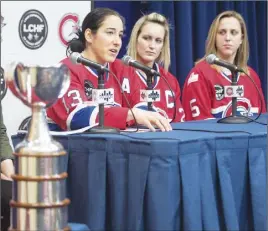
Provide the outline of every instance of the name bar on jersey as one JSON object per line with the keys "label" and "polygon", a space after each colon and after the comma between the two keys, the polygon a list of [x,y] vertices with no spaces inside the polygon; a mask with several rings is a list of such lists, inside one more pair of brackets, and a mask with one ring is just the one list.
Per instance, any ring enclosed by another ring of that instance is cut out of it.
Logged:
{"label": "name bar on jersey", "polygon": [[227,97],[243,97],[244,95],[244,86],[242,85],[239,85],[235,86],[224,86],[224,96]]}
{"label": "name bar on jersey", "polygon": [[160,90],[140,90],[140,101],[145,102],[159,102],[160,100]]}
{"label": "name bar on jersey", "polygon": [[114,89],[112,88],[108,88],[106,89],[93,89],[92,92],[92,100],[98,104],[107,104],[114,103]]}

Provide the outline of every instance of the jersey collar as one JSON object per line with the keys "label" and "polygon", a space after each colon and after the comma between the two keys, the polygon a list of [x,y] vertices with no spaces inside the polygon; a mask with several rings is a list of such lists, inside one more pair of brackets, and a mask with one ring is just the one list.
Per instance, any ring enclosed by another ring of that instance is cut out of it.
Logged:
{"label": "jersey collar", "polygon": [[[144,73],[137,69],[136,70],[135,69],[136,73],[145,85],[147,86],[147,78]],[[160,77],[158,76],[154,76],[153,79],[153,83],[152,88],[154,89],[158,84]],[[159,70],[159,65],[156,63],[153,64],[153,69],[157,71],[159,73],[160,73]]]}
{"label": "jersey collar", "polygon": [[[98,78],[98,74],[96,69],[86,66],[84,67],[93,75],[97,78]],[[104,74],[104,78],[107,82],[109,79],[109,72],[107,73],[106,71]],[[108,70],[110,70],[110,66],[108,62],[105,66]]]}

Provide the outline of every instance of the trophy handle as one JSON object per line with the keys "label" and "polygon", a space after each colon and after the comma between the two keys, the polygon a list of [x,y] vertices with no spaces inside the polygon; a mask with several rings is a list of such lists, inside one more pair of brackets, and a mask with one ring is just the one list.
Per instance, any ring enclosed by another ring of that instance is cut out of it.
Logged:
{"label": "trophy handle", "polygon": [[[28,66],[18,62],[13,62],[7,66],[5,76],[6,81],[7,85],[15,96],[21,99],[23,103],[30,107],[37,102],[44,102],[45,107],[50,107],[57,99],[61,98],[65,94],[68,89],[70,85],[70,75],[68,67],[64,64],[60,63],[52,66]],[[54,84],[55,88],[53,92],[49,92],[50,88]]]}
{"label": "trophy handle", "polygon": [[[62,88],[59,94],[58,99],[61,98],[62,98],[69,88],[71,80],[70,76],[69,78],[65,78],[65,81],[63,81],[62,86]],[[60,67],[64,73],[68,73],[69,76],[70,74],[68,67],[64,64],[60,64]]]}
{"label": "trophy handle", "polygon": [[[25,105],[30,106],[32,105],[27,101],[27,93],[28,83],[32,84],[28,81],[31,81],[29,74],[27,76],[27,72],[25,71],[25,67],[22,63],[18,62],[13,62],[7,66],[6,69],[4,76],[5,76],[6,83],[9,88],[14,95],[22,100]],[[28,78],[29,80],[25,82],[24,80],[23,82],[23,78]],[[17,71],[20,70],[20,72]],[[23,94],[24,92],[25,94],[25,95]],[[17,74],[20,73],[22,74]]]}

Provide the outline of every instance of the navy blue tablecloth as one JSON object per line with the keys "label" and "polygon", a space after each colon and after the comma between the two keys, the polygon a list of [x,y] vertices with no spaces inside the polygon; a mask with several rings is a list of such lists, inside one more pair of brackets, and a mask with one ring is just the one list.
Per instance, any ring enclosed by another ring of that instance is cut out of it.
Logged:
{"label": "navy blue tablecloth", "polygon": [[[174,131],[168,132],[150,132],[114,135],[110,134],[86,134],[54,137],[67,149],[66,168],[68,165],[68,176],[67,189],[71,204],[69,208],[69,218],[70,222],[86,223],[91,230],[251,230],[266,230],[266,163],[267,141],[267,126],[255,123],[239,125],[220,124],[213,120],[173,124]],[[263,115],[258,121],[267,123],[267,115]],[[15,144],[22,138],[18,135],[12,138]]]}
{"label": "navy blue tablecloth", "polygon": [[68,226],[69,226],[71,231],[90,231],[90,229],[86,226],[88,225],[76,223],[69,223]]}

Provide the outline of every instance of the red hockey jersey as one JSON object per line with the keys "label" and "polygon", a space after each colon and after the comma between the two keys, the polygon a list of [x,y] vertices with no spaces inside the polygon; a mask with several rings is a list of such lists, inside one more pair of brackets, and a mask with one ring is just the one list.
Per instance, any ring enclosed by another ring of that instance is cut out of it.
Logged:
{"label": "red hockey jersey", "polygon": [[[176,78],[170,73],[165,71],[162,67],[155,63],[154,65],[154,69],[159,72],[161,76],[153,78],[153,90],[160,90],[160,101],[151,103],[153,104],[153,110],[159,113],[164,116],[171,121],[175,112],[175,118],[173,122],[183,122],[185,117],[183,108],[181,104],[180,97],[180,89],[179,84]],[[148,110],[147,104],[149,103],[141,101],[141,90],[145,90],[147,88],[147,84],[145,76],[138,70],[132,67],[126,66],[123,71],[120,75],[121,76],[122,88],[129,102],[131,107],[136,107],[144,110]],[[123,96],[123,106],[127,107],[127,104]],[[170,88],[164,80],[165,77],[170,86]],[[174,105],[176,103],[176,112],[174,106]],[[172,90],[174,94],[172,96]]]}
{"label": "red hockey jersey", "polygon": [[[47,113],[48,121],[54,122],[56,124],[63,130],[73,130],[96,124],[98,121],[98,105],[92,102],[92,89],[97,88],[98,86],[98,76],[94,70],[80,64],[75,65],[67,58],[61,61],[69,68],[71,81],[69,89],[62,98],[58,99],[54,105],[47,109]],[[122,105],[122,95],[120,89],[120,87],[112,75],[106,73],[105,78],[105,88],[114,88],[114,103],[111,105],[105,105],[104,114],[104,125],[124,129],[126,128],[126,123],[127,113],[129,109],[121,107]],[[115,62],[107,64],[110,71],[116,74],[119,67],[123,65],[118,59]],[[53,127],[50,123],[50,128]],[[55,129],[50,130],[57,130],[55,125]]]}
{"label": "red hockey jersey", "polygon": [[[209,64],[205,61],[201,61],[190,72],[184,84],[182,99],[183,107],[185,111],[187,121],[192,120],[200,120],[214,118],[221,118],[232,115],[232,98],[225,97],[224,90],[224,86],[231,86],[231,74],[228,69],[222,70],[220,73],[214,66]],[[249,74],[256,84],[261,94],[261,99],[254,85],[249,78],[244,74],[239,74],[237,84],[244,86],[244,97],[237,97],[237,113],[246,116],[258,115],[262,103],[262,112],[266,112],[266,108],[259,77],[252,68],[249,67]]]}

